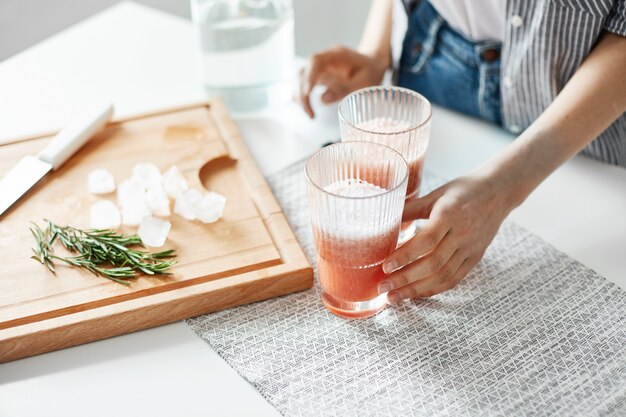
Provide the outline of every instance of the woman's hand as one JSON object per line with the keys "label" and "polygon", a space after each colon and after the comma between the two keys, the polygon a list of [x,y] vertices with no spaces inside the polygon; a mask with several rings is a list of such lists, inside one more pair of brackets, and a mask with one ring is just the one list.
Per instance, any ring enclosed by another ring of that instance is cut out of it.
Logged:
{"label": "woman's hand", "polygon": [[383,269],[389,275],[379,286],[379,293],[389,292],[389,301],[393,302],[416,297],[428,297],[450,289],[457,285],[480,259],[496,234],[501,224],[514,205],[507,202],[503,183],[480,175],[472,175],[455,179],[427,195],[408,203],[405,208],[402,220],[428,219],[424,226],[418,231],[415,237],[393,252],[383,264]]}
{"label": "woman's hand", "polygon": [[414,238],[392,253],[382,266],[388,276],[379,286],[380,294],[389,291],[389,301],[394,302],[408,298],[430,296],[454,287],[481,258],[508,213],[525,199],[539,184],[559,166],[581,150],[626,111],[626,37],[605,33],[581,66],[552,103],[526,130],[499,155],[486,163],[473,174],[456,179],[429,194],[405,205],[404,219],[428,218],[427,222]]}
{"label": "woman's hand", "polygon": [[300,99],[305,110],[310,117],[314,118],[314,113],[310,103],[310,94],[315,85],[325,85],[326,89],[321,98],[324,103],[331,103],[341,99],[348,94],[360,88],[380,84],[386,69],[386,64],[369,56],[364,55],[345,47],[336,47],[312,56],[307,66],[302,70],[300,80]]}

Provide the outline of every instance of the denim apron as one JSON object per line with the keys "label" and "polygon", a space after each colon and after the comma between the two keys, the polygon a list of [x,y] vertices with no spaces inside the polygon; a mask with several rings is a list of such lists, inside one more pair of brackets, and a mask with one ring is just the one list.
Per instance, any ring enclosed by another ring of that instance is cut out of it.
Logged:
{"label": "denim apron", "polygon": [[422,0],[409,14],[408,28],[405,36],[397,78],[397,85],[417,91],[433,103],[502,125],[500,89],[500,55],[501,43],[492,41],[472,42],[451,28],[428,1]]}

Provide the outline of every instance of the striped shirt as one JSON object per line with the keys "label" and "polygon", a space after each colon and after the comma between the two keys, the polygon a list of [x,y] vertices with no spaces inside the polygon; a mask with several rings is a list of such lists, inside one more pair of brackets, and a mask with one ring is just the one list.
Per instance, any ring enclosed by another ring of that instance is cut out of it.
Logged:
{"label": "striped shirt", "polygon": [[[526,128],[548,107],[592,50],[604,30],[626,37],[626,0],[506,0],[506,20],[501,59],[501,91],[503,124],[506,129],[517,134]],[[583,150],[581,154],[612,164],[626,167],[626,112]],[[403,0],[409,14],[418,0]]]}

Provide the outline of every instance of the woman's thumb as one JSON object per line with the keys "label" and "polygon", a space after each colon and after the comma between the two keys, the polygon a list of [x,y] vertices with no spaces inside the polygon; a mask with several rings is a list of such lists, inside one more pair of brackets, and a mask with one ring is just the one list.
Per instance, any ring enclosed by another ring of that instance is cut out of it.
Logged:
{"label": "woman's thumb", "polygon": [[432,192],[425,196],[418,198],[413,199],[405,203],[403,214],[403,221],[409,221],[419,219],[428,219],[429,217],[436,199],[434,192]]}

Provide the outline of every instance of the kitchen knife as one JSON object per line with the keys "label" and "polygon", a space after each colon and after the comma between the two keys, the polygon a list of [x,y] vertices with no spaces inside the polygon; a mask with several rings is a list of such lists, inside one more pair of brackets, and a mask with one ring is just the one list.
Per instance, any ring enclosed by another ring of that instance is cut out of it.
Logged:
{"label": "kitchen knife", "polygon": [[58,133],[46,147],[36,156],[27,156],[21,159],[0,181],[0,216],[25,193],[51,170],[57,170],[101,128],[109,121],[113,113],[113,106],[108,103],[88,109],[79,117]]}

